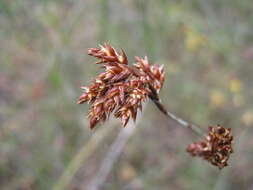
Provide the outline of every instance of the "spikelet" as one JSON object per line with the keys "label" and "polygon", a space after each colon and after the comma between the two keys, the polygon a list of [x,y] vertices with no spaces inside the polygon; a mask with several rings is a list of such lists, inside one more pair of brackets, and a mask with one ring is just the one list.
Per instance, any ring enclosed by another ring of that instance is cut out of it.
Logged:
{"label": "spikelet", "polygon": [[88,116],[90,120],[90,129],[94,128],[98,123],[106,121],[112,113],[114,113],[114,117],[119,118],[124,127],[128,122],[131,117],[135,122],[138,110],[142,108],[142,103],[148,99],[154,97],[158,98],[158,94],[164,83],[164,70],[162,66],[152,65],[151,66],[146,56],[144,59],[136,57],[136,62],[133,66],[129,66],[127,57],[123,49],[119,52],[106,43],[98,48],[92,48],[88,49],[88,55],[95,57],[99,60],[95,64],[103,64],[104,71],[97,76],[89,86],[80,87],[84,90],[77,103],[82,104],[86,102],[90,104],[90,107]]}
{"label": "spikelet", "polygon": [[208,134],[203,141],[201,141],[194,143],[190,144],[187,148],[187,152],[189,152],[192,156],[196,156],[201,157],[209,162],[214,165],[221,169],[228,165],[227,160],[228,162],[231,153],[233,153],[232,145],[233,139],[232,133],[230,128],[227,129],[219,125],[212,127],[211,125],[208,129],[209,133]]}

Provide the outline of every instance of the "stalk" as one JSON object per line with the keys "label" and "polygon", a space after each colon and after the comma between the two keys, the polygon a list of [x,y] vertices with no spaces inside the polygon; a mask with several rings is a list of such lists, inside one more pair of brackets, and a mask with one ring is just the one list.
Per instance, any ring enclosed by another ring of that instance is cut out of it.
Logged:
{"label": "stalk", "polygon": [[166,117],[175,121],[181,126],[191,130],[192,131],[199,136],[202,137],[204,133],[203,132],[201,128],[196,125],[193,124],[188,122],[172,113],[167,110],[161,102],[160,99],[152,99],[154,98],[151,99],[157,107]]}

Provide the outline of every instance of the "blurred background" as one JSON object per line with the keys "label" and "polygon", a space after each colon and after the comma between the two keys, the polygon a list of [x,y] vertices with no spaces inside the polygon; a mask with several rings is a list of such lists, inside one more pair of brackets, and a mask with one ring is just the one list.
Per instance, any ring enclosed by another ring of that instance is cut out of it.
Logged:
{"label": "blurred background", "polygon": [[[88,106],[75,104],[82,92],[79,86],[88,84],[101,69],[92,63],[96,61],[86,55],[87,49],[107,41],[117,48],[124,48],[131,63],[135,55],[142,56],[148,55],[150,61],[165,65],[166,81],[161,93],[162,101],[170,111],[206,129],[210,125],[222,124],[226,127],[231,127],[235,136],[234,153],[229,161],[229,167],[221,170],[198,158],[193,158],[185,152],[187,145],[198,139],[193,133],[164,117],[152,103],[148,102],[132,135],[102,185],[101,190],[151,190],[155,189],[162,190],[174,189],[179,190],[199,189],[212,190],[253,189],[253,174],[252,170],[253,142],[252,134],[253,118],[253,91],[252,86],[253,74],[253,0],[124,0],[118,1],[108,0],[25,0],[0,0],[0,179],[1,190],[36,190],[61,189],[72,190],[87,189],[99,170],[102,162],[122,127],[119,121],[113,119],[91,131],[88,127],[88,121],[86,117]],[[91,138],[101,133],[103,138],[100,142]],[[74,170],[69,169],[69,165],[77,160]],[[69,181],[60,178],[64,173]],[[83,150],[86,155],[82,157],[78,156]]]}

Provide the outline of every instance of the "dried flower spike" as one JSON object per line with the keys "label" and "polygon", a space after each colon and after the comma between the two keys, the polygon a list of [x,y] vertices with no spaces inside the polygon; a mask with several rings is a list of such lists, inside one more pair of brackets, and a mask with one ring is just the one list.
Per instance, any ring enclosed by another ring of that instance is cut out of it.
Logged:
{"label": "dried flower spike", "polygon": [[80,104],[87,102],[91,105],[88,116],[90,120],[90,128],[94,128],[96,124],[102,121],[103,122],[113,113],[116,118],[120,118],[124,127],[131,117],[134,121],[136,118],[138,109],[142,109],[142,103],[148,99],[146,98],[159,99],[158,94],[164,83],[164,70],[162,66],[152,65],[151,66],[146,56],[144,59],[136,57],[136,62],[134,65],[130,66],[126,55],[124,51],[118,52],[111,46],[105,43],[104,45],[99,48],[92,48],[88,49],[88,55],[95,57],[99,59],[95,64],[103,64],[104,71],[96,77],[90,86],[81,88],[85,91],[80,97],[77,103]]}
{"label": "dried flower spike", "polygon": [[187,148],[187,152],[189,152],[192,156],[196,156],[201,157],[209,162],[214,165],[218,167],[221,169],[228,165],[227,162],[229,158],[231,153],[233,153],[232,145],[233,139],[232,133],[230,128],[227,129],[219,125],[216,126],[208,128],[209,133],[203,141],[198,142],[190,144]]}

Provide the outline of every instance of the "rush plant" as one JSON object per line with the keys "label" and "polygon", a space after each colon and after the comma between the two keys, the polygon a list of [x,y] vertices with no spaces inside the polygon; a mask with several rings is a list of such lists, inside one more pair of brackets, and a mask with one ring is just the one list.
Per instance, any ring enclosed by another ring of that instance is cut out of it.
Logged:
{"label": "rush plant", "polygon": [[[166,110],[159,97],[159,92],[164,84],[165,74],[163,66],[155,65],[157,64],[152,65],[149,61],[147,57],[141,58],[136,56],[134,65],[129,65],[127,57],[123,50],[118,51],[109,44],[106,43],[98,48],[92,48],[88,49],[88,55],[95,57],[99,60],[95,63],[103,66],[104,71],[96,77],[90,85],[81,87],[84,91],[78,100],[78,104],[82,104],[86,102],[90,105],[88,116],[90,123],[90,128],[93,129],[98,124],[107,120],[112,113],[115,118],[120,118],[123,126],[126,126],[130,118],[136,120],[138,110],[142,110],[142,103],[149,99],[154,102],[158,109],[167,117],[176,121],[182,126],[190,129],[194,132],[203,137],[203,133],[199,127],[189,123]],[[187,151],[193,156],[201,157],[221,169],[228,165],[227,162],[230,156],[233,151],[232,147],[233,137],[230,130],[218,125],[208,129],[209,133],[204,140],[189,145]]]}

